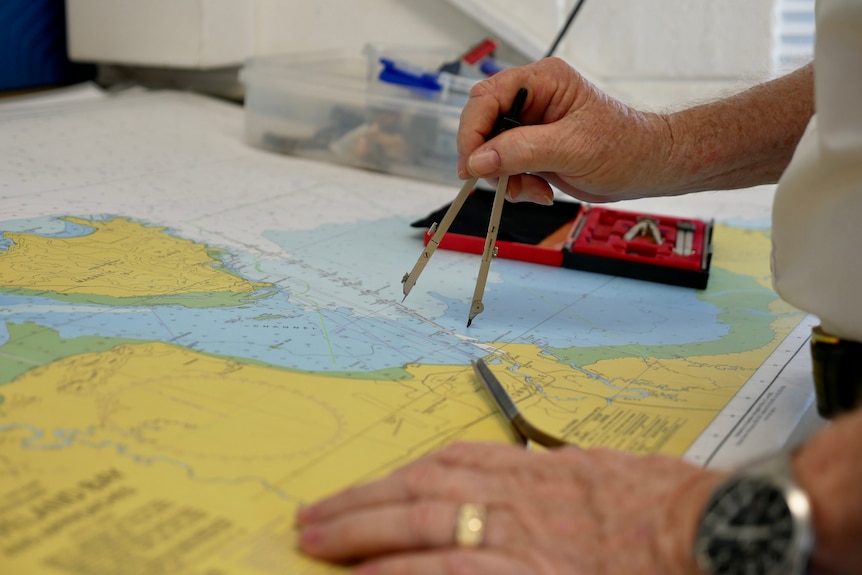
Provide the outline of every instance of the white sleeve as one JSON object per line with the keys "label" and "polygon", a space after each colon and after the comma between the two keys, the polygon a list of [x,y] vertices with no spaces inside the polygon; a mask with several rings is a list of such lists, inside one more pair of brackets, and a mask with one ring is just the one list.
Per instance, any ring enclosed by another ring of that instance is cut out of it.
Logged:
{"label": "white sleeve", "polygon": [[814,72],[816,115],[808,127],[788,168],[780,180],[775,198],[772,223],[774,285],[779,294],[790,303],[819,317],[824,329],[833,335],[862,342],[862,32],[862,0],[818,0]]}

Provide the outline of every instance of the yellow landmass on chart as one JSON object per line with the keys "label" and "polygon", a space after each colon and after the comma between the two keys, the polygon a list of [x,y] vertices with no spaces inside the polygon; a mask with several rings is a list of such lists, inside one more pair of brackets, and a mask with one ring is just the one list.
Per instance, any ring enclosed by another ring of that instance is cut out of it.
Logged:
{"label": "yellow landmass on chart", "polygon": [[662,453],[681,457],[800,320],[795,317],[784,317],[773,321],[776,337],[765,346],[728,355],[708,355],[659,359],[650,357],[624,357],[601,360],[574,370],[530,345],[507,345],[504,353],[494,356],[492,369],[528,419],[544,430],[580,447],[611,447],[641,454]]}
{"label": "yellow landmass on chart", "polygon": [[[11,338],[0,350],[0,423],[0,573],[86,573],[90,575],[268,575],[325,575],[341,569],[311,561],[296,552],[293,519],[297,506],[349,485],[376,477],[456,440],[514,441],[510,428],[479,385],[466,361],[458,365],[412,363],[374,372],[324,373],[270,366],[259,360],[219,357],[175,344],[96,336],[66,336],[53,329],[27,322],[7,326]],[[718,228],[710,289],[697,296],[714,307],[725,330],[698,342],[640,347],[635,344],[547,349],[531,343],[475,341],[475,347],[532,423],[577,445],[615,447],[637,453],[683,454],[803,317],[769,290],[768,233]],[[89,236],[61,239],[7,233],[13,243],[0,258],[0,278],[5,289],[11,276],[47,292],[61,293],[69,287],[92,290],[73,294],[118,298],[162,298],[213,291],[246,295],[260,286],[225,272],[207,247],[169,236],[163,230],[119,218],[108,221],[69,220],[94,228]],[[147,255],[131,252],[126,236],[135,236]],[[143,291],[125,281],[146,271]],[[280,314],[261,314],[256,321],[283,319]],[[153,249],[170,257],[152,257]]]}
{"label": "yellow landmass on chart", "polygon": [[13,243],[0,257],[0,289],[69,296],[88,295],[115,298],[140,298],[179,297],[197,294],[249,294],[268,284],[254,283],[228,272],[215,257],[219,252],[202,244],[167,234],[164,227],[143,225],[125,218],[92,221],[69,217],[63,220],[92,228],[92,233],[73,237],[51,237],[27,233],[7,232],[2,235]]}
{"label": "yellow landmass on chart", "polygon": [[[465,366],[407,366],[408,376],[400,380],[370,380],[300,373],[284,369],[245,364],[162,343],[148,343],[77,355],[31,370],[2,388],[5,400],[0,406],[0,511],[0,562],[13,561],[18,572],[38,572],[41,563],[68,570],[88,564],[88,573],[182,573],[193,564],[193,573],[316,573],[319,566],[292,553],[292,518],[297,505],[353,483],[375,477],[424,453],[458,439],[507,440],[509,436]],[[135,531],[175,524],[176,533],[158,534],[161,540],[140,548]]]}
{"label": "yellow landmass on chart", "polygon": [[716,255],[710,289],[698,296],[721,311],[721,320],[727,324],[728,332],[714,340],[680,345],[575,347],[549,350],[526,344],[513,343],[501,345],[492,357],[491,367],[528,419],[545,431],[582,447],[611,447],[642,454],[659,453],[681,456],[805,316],[772,292],[769,264],[770,236],[768,232],[719,226],[715,234]]}
{"label": "yellow landmass on chart", "polygon": [[[5,400],[0,407],[0,562],[31,573],[46,565],[62,570],[134,575],[169,570],[176,573],[291,573],[315,575],[334,571],[291,552],[295,535],[291,521],[298,505],[351,484],[378,476],[426,452],[457,440],[512,441],[507,425],[465,366],[407,365],[403,379],[356,379],[247,364],[162,343],[122,344],[106,351],[78,354],[29,371],[3,388]],[[682,453],[777,345],[779,336],[768,346],[734,355],[666,359],[626,358],[600,361],[574,371],[533,345],[502,345],[486,359],[526,416],[549,432],[582,446],[607,445],[639,452]],[[796,324],[788,317],[775,327],[781,333]],[[612,385],[595,385],[598,378]]]}
{"label": "yellow landmass on chart", "polygon": [[[730,273],[752,278],[760,285],[765,288],[772,289],[772,277],[770,266],[769,255],[771,251],[771,234],[765,230],[740,228],[721,225],[716,225],[713,237],[713,245],[715,254],[712,264]],[[792,309],[787,303],[781,302],[783,309],[788,310]]]}

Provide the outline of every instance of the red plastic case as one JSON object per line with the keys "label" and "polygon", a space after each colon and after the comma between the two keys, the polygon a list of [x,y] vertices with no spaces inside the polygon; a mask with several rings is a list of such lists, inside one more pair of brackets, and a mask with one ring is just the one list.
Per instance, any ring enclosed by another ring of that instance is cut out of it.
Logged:
{"label": "red plastic case", "polygon": [[[712,253],[712,221],[618,210],[572,202],[555,202],[552,207],[521,203],[507,203],[504,207],[497,242],[497,257],[601,273],[700,289],[707,287]],[[492,193],[476,190],[469,198],[440,243],[439,248],[478,254],[483,251]],[[448,205],[412,225],[426,228],[424,240],[427,245],[431,237],[427,229],[432,223],[441,219]],[[525,233],[515,228],[533,226]]]}

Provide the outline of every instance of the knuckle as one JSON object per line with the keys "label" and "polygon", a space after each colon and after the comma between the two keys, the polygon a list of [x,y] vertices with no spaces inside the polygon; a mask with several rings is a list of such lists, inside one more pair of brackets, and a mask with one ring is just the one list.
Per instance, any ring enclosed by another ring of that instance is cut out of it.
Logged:
{"label": "knuckle", "polygon": [[351,522],[341,525],[337,532],[333,533],[334,537],[328,538],[328,544],[337,546],[340,549],[348,549],[358,547],[363,543],[367,536],[367,530],[362,528],[359,524]]}
{"label": "knuckle", "polygon": [[428,492],[430,487],[436,482],[437,473],[435,464],[430,462],[423,462],[404,470],[404,481],[407,491],[410,496],[415,497],[422,495]]}
{"label": "knuckle", "polygon": [[486,80],[483,80],[473,85],[468,93],[468,97],[472,99],[487,96],[493,95],[492,81],[489,79]]}
{"label": "knuckle", "polygon": [[407,512],[407,529],[412,539],[416,542],[427,544],[430,535],[433,531],[433,525],[438,514],[436,506],[430,503],[422,502],[409,508]]}
{"label": "knuckle", "polygon": [[[507,134],[507,138],[508,144],[505,149],[498,150],[501,156],[501,160],[502,164],[510,168],[514,168],[521,171],[532,171],[536,165],[536,159],[542,156],[541,150],[537,150],[537,143],[532,141],[523,134],[517,131],[513,131]],[[511,165],[517,161],[517,166]],[[501,144],[500,148],[504,148]]]}
{"label": "knuckle", "polygon": [[571,67],[566,61],[559,57],[555,56],[551,56],[540,61],[541,66],[554,67],[563,67],[567,69]]}

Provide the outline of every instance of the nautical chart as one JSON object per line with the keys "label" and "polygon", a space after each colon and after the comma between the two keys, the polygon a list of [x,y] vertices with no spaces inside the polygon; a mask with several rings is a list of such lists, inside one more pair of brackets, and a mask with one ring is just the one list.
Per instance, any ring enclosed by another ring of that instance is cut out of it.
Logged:
{"label": "nautical chart", "polygon": [[504,260],[494,261],[485,296],[485,312],[465,328],[479,257],[439,250],[404,304],[399,280],[421,251],[421,235],[408,222],[451,199],[452,189],[301,161],[248,148],[242,143],[240,111],[224,104],[189,95],[151,94],[0,116],[0,551],[0,572],[11,573],[146,574],[329,573],[333,568],[308,561],[294,553],[292,518],[296,506],[357,481],[367,480],[440,446],[459,440],[511,441],[511,436],[474,379],[468,360],[484,356],[529,419],[580,446],[608,446],[636,452],[684,455],[805,317],[780,300],[769,286],[769,231],[718,225],[709,288],[702,291]]}

